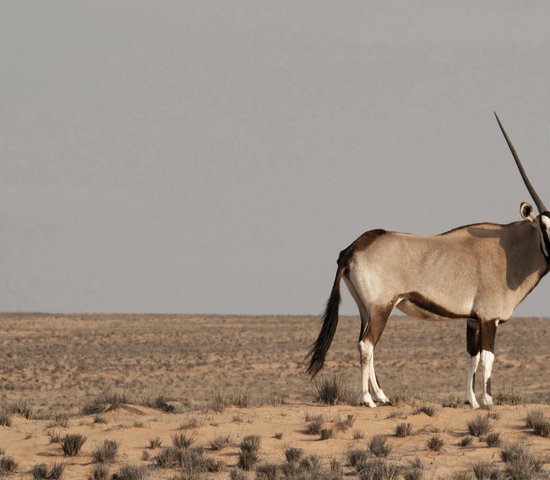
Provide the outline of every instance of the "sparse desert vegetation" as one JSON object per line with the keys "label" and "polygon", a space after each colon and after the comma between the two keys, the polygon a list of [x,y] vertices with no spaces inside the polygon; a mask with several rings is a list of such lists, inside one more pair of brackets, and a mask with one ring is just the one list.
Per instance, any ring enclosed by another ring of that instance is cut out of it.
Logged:
{"label": "sparse desert vegetation", "polygon": [[[520,325],[506,343],[506,325],[499,334],[499,352],[495,364],[493,384],[496,407],[473,411],[460,401],[465,367],[462,323],[436,324],[392,318],[377,351],[377,372],[392,403],[375,409],[358,406],[358,360],[355,345],[358,319],[343,319],[316,387],[302,372],[303,351],[317,333],[318,317],[267,317],[263,318],[146,316],[19,317],[5,316],[0,339],[0,477],[16,480],[70,478],[97,480],[141,480],[287,480],[460,479],[535,479],[548,474],[548,422],[550,407],[542,402],[550,396],[541,386],[538,362],[516,357],[521,353],[528,355],[550,338],[550,326],[535,319],[529,321],[543,332],[532,336],[532,327]],[[438,343],[426,345],[421,337],[430,328],[442,328]],[[259,351],[260,338],[272,338],[272,349]],[[47,361],[37,362],[38,351],[48,351]],[[498,394],[499,382],[516,385]],[[518,352],[518,342],[527,342],[534,347]],[[431,375],[419,375],[429,367]]]}

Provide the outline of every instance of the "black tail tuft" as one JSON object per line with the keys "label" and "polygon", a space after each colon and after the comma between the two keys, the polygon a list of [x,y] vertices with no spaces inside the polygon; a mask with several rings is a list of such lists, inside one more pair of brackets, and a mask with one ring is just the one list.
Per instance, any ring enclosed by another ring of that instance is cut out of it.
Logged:
{"label": "black tail tuft", "polygon": [[314,378],[324,365],[326,355],[330,346],[337,328],[340,299],[340,291],[339,284],[345,268],[339,261],[339,265],[333,287],[329,298],[326,307],[323,317],[323,323],[318,338],[311,346],[308,351],[306,358],[310,360],[306,370],[307,374]]}

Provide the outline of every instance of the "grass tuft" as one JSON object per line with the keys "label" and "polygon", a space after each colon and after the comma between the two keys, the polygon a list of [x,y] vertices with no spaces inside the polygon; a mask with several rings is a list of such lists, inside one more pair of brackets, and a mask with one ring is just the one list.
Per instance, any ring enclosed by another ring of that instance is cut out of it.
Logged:
{"label": "grass tuft", "polygon": [[149,478],[149,472],[148,468],[144,466],[128,465],[123,465],[117,473],[113,475],[112,480],[145,480]]}
{"label": "grass tuft", "polygon": [[435,435],[428,439],[428,440],[426,444],[429,450],[437,452],[441,451],[444,445],[444,441],[440,436],[436,435]]}
{"label": "grass tuft", "polygon": [[464,436],[459,443],[459,446],[462,447],[467,447],[471,445],[472,443],[472,437],[470,436]]}
{"label": "grass tuft", "polygon": [[429,405],[423,405],[419,407],[414,411],[414,414],[418,414],[423,413],[430,417],[433,417],[437,412],[437,410],[435,406]]}
{"label": "grass tuft", "polygon": [[467,427],[470,435],[479,437],[480,438],[488,433],[490,429],[489,419],[487,415],[477,415],[474,419],[467,422]]}
{"label": "grass tuft", "polygon": [[523,396],[519,393],[513,389],[509,389],[502,392],[497,393],[494,398],[495,405],[511,405],[515,406],[523,404],[524,400]]}
{"label": "grass tuft", "polygon": [[0,457],[0,477],[7,473],[12,473],[16,471],[18,467],[19,463],[12,457],[10,456],[4,456]]}
{"label": "grass tuft", "polygon": [[121,393],[108,392],[97,397],[88,404],[84,406],[82,410],[83,414],[88,415],[103,413],[115,410],[121,407],[129,402],[129,401],[126,395]]}
{"label": "grass tuft", "polygon": [[501,443],[501,437],[499,432],[493,432],[495,433],[490,433],[486,436],[485,440],[488,447],[499,447]]}
{"label": "grass tuft", "polygon": [[230,436],[228,435],[222,435],[224,436],[219,436],[210,441],[209,443],[211,450],[217,451],[229,445],[230,441]]}
{"label": "grass tuft", "polygon": [[481,461],[478,461],[472,465],[473,470],[476,480],[498,480],[502,478],[501,473],[493,464]]}
{"label": "grass tuft", "polygon": [[334,422],[335,424],[336,429],[340,431],[345,432],[350,428],[352,427],[355,421],[356,417],[352,414],[348,414],[345,419],[339,418]]}
{"label": "grass tuft", "polygon": [[209,408],[217,412],[221,412],[226,408],[230,406],[235,406],[241,408],[248,408],[251,404],[251,399],[250,394],[248,391],[240,389],[232,390],[222,390],[221,389],[213,391],[209,405]]}
{"label": "grass tuft", "polygon": [[260,465],[256,468],[256,480],[277,480],[279,471],[278,465],[269,463],[264,464]]}
{"label": "grass tuft", "polygon": [[396,436],[399,437],[405,437],[409,436],[412,430],[412,425],[409,423],[402,423],[396,426]]}
{"label": "grass tuft", "polygon": [[60,463],[56,463],[49,469],[46,464],[37,464],[32,467],[31,472],[32,477],[36,480],[58,480],[62,478],[65,466]]}
{"label": "grass tuft", "polygon": [[359,480],[397,480],[401,469],[396,465],[387,461],[387,460],[380,458],[372,459],[366,462],[364,469],[360,471],[358,476]]}
{"label": "grass tuft", "polygon": [[354,449],[349,451],[348,451],[346,455],[347,461],[349,465],[357,470],[362,465],[366,463],[370,455],[368,450],[364,449]]}
{"label": "grass tuft", "polygon": [[191,446],[194,442],[196,437],[197,436],[193,434],[191,435],[187,435],[183,433],[179,434],[177,434],[172,436],[172,442],[175,448],[187,449],[191,447]]}
{"label": "grass tuft", "polygon": [[322,420],[320,415],[319,417],[314,419],[307,425],[306,429],[306,433],[310,435],[320,435],[322,428]]}
{"label": "grass tuft", "polygon": [[158,437],[150,438],[149,440],[149,444],[147,448],[152,449],[160,448],[162,444],[162,442],[160,439],[160,437],[156,436]]}
{"label": "grass tuft", "polygon": [[104,440],[103,444],[97,447],[92,453],[92,457],[96,463],[100,463],[102,464],[115,462],[118,454],[118,450],[119,446],[118,442],[111,440]]}
{"label": "grass tuft", "polygon": [[534,433],[542,437],[548,437],[550,434],[550,421],[545,417],[544,412],[540,409],[534,409],[529,411],[528,411],[526,419],[526,426],[533,429]]}
{"label": "grass tuft", "polygon": [[388,445],[386,436],[382,435],[376,435],[371,438],[369,445],[369,451],[377,457],[387,457],[391,451],[391,446]]}
{"label": "grass tuft", "polygon": [[528,449],[519,443],[515,443],[507,445],[501,449],[501,458],[506,464],[506,473],[508,479],[515,480],[529,480],[537,478],[542,469],[543,462],[530,453]]}
{"label": "grass tuft", "polygon": [[106,465],[100,464],[101,465],[96,465],[88,477],[88,480],[108,480],[109,478],[109,469]]}
{"label": "grass tuft", "polygon": [[403,474],[404,480],[421,480],[424,474],[424,465],[420,458],[416,457],[413,461],[409,462],[409,465],[404,469]]}
{"label": "grass tuft", "polygon": [[69,434],[64,437],[61,446],[63,451],[66,456],[75,456],[79,454],[82,447],[86,441],[86,437],[80,434]]}
{"label": "grass tuft", "polygon": [[240,445],[240,451],[238,461],[238,466],[242,469],[247,471],[252,470],[258,459],[258,453],[260,446],[261,440],[260,436],[256,435],[251,435],[244,437]]}
{"label": "grass tuft", "polygon": [[315,386],[317,391],[317,400],[328,405],[333,405],[345,398],[345,387],[343,381],[338,377],[335,376],[330,378],[323,378],[315,382]]}
{"label": "grass tuft", "polygon": [[298,448],[294,447],[286,447],[284,451],[285,457],[287,462],[298,462],[303,456],[303,449]]}
{"label": "grass tuft", "polygon": [[13,426],[12,425],[12,417],[10,413],[4,410],[0,410],[0,426],[9,427]]}

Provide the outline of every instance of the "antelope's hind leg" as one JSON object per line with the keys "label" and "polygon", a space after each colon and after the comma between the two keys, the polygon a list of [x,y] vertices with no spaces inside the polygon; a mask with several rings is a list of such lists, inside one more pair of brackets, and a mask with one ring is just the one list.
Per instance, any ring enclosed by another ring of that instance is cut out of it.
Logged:
{"label": "antelope's hind leg", "polygon": [[479,320],[467,319],[467,333],[466,337],[467,341],[468,363],[467,381],[466,390],[466,403],[470,404],[472,408],[479,408],[479,404],[477,401],[475,394],[475,376],[480,360],[480,352],[481,348],[480,337],[480,324]]}
{"label": "antelope's hind leg", "polygon": [[384,403],[389,403],[389,399],[386,396],[378,383],[374,367],[374,349],[384,330],[389,314],[388,310],[373,309],[370,314],[367,322],[362,310],[361,313],[361,332],[358,345],[361,363],[362,387],[362,402],[370,407],[376,406],[369,392],[369,383],[375,400]]}

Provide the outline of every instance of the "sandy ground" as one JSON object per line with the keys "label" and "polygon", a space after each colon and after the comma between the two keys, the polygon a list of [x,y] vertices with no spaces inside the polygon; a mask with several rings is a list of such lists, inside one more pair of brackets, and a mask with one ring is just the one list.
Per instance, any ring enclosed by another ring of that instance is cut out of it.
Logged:
{"label": "sandy ground", "polygon": [[[473,411],[459,404],[459,408],[442,408],[440,403],[456,397],[462,398],[465,379],[465,324],[461,321],[435,323],[392,317],[376,352],[377,373],[389,398],[407,397],[407,402],[371,409],[350,405],[323,406],[315,402],[316,388],[303,373],[303,354],[318,333],[319,317],[127,316],[88,316],[0,315],[0,406],[9,410],[13,404],[31,403],[35,409],[31,420],[14,413],[12,427],[0,426],[0,448],[20,463],[14,478],[31,478],[29,471],[36,463],[66,463],[64,478],[86,479],[93,467],[91,453],[104,439],[120,442],[120,453],[111,473],[124,464],[151,465],[159,449],[146,449],[151,438],[160,437],[163,447],[171,445],[172,436],[182,432],[193,436],[195,446],[204,447],[206,456],[222,460],[226,466],[222,472],[208,474],[207,478],[229,478],[229,471],[236,465],[240,440],[250,433],[261,436],[260,462],[283,462],[285,447],[299,447],[307,454],[320,455],[325,465],[332,458],[339,459],[348,475],[354,470],[347,465],[346,452],[355,448],[367,448],[372,435],[385,434],[392,449],[388,461],[402,466],[419,455],[425,466],[425,478],[449,478],[455,472],[470,470],[473,462],[480,459],[491,462],[502,469],[498,448],[491,448],[476,438],[468,448],[457,445],[467,433],[466,422],[487,411]],[[526,412],[540,407],[550,417],[550,406],[533,404],[550,401],[548,374],[550,321],[542,319],[514,319],[499,328],[492,391],[501,393],[511,388],[525,397],[521,405],[493,407],[491,426],[506,442],[521,441],[543,460],[550,462],[550,440],[535,435],[525,427]],[[359,327],[357,318],[343,317],[340,323],[323,375],[342,378],[352,391],[358,387],[359,368],[355,343]],[[109,391],[126,393],[130,405],[102,415],[106,423],[95,423],[93,415],[83,415],[81,409],[95,397]],[[59,443],[51,443],[49,433],[58,432],[60,436],[76,432],[88,437],[80,456],[64,457]],[[229,407],[220,412],[213,411],[215,395],[238,391],[247,394],[247,408]],[[323,415],[323,428],[333,428],[334,438],[321,441],[319,435],[306,434],[306,416]],[[178,413],[167,413],[142,405],[162,394],[176,407]],[[230,435],[229,445],[219,451],[210,451],[209,442],[220,435]],[[435,433],[445,441],[442,452],[430,452],[425,443]],[[397,423],[412,423],[412,434],[404,439],[394,436]],[[149,478],[175,478],[176,469],[152,469]],[[434,417],[415,413],[418,405],[440,404]],[[353,414],[354,424],[345,431],[338,430],[335,421]],[[58,414],[70,415],[67,428],[52,420]]]}

